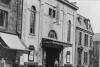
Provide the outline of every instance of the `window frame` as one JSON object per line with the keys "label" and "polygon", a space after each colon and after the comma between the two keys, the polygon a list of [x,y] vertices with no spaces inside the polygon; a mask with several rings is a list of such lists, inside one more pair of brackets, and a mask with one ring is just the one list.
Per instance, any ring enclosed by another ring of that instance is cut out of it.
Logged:
{"label": "window frame", "polygon": [[79,32],[79,45],[82,45],[82,32]]}
{"label": "window frame", "polygon": [[69,42],[70,44],[71,40],[71,20],[68,20],[68,29],[67,38],[67,42]]}
{"label": "window frame", "polygon": [[[36,18],[36,8],[33,4],[31,7],[31,11],[30,15],[31,13],[30,18],[30,33],[31,35],[35,35],[35,30]],[[33,18],[34,18],[34,19],[33,20]]]}
{"label": "window frame", "polygon": [[87,64],[88,62],[88,52],[84,52],[84,64]]}
{"label": "window frame", "polygon": [[88,47],[88,34],[85,34],[84,39],[84,46]]}
{"label": "window frame", "polygon": [[72,52],[68,51],[66,53],[66,63],[70,63],[70,59],[71,53]]}
{"label": "window frame", "polygon": [[0,12],[5,13],[5,16],[3,13],[3,18],[0,19],[2,19],[2,23],[4,24],[0,25],[0,28],[5,29],[7,28],[8,20],[8,11],[7,11],[0,9]]}
{"label": "window frame", "polygon": [[55,8],[50,8],[49,6],[49,12],[48,12],[50,17],[55,18],[56,18],[56,12],[57,12]]}

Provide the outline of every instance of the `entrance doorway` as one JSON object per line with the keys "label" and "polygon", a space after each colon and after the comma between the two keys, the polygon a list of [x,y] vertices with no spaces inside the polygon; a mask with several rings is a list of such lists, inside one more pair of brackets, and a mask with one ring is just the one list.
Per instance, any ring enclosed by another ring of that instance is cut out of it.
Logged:
{"label": "entrance doorway", "polygon": [[54,67],[55,61],[56,59],[59,63],[59,53],[60,53],[59,49],[55,48],[48,47],[43,50],[47,53],[46,54],[45,65],[47,67]]}

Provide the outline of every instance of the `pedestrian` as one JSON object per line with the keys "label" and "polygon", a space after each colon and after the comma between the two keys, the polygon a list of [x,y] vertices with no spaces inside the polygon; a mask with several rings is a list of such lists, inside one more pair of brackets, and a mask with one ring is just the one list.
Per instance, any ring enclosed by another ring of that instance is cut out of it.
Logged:
{"label": "pedestrian", "polygon": [[58,62],[56,58],[55,60],[54,67],[58,67]]}

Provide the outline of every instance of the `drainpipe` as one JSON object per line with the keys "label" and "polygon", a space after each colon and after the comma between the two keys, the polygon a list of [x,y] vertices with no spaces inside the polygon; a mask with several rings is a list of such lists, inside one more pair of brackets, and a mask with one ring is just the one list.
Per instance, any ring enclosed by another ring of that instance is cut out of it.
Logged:
{"label": "drainpipe", "polygon": [[20,3],[19,5],[19,0],[17,0],[17,14],[16,27],[16,34],[17,34],[19,38],[21,38],[22,30],[22,25],[23,13],[23,0],[21,0],[21,9],[22,7],[21,12],[21,28],[20,26],[21,29],[21,33],[19,33],[17,29],[18,27],[19,18],[18,20],[19,16],[19,10],[18,12],[19,8]]}

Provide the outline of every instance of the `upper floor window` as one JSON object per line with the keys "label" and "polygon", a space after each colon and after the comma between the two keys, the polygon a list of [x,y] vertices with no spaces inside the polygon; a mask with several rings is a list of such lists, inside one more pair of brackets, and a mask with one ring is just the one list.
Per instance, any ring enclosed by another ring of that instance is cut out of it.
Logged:
{"label": "upper floor window", "polygon": [[92,47],[92,41],[93,43],[92,37],[91,35],[90,38],[90,47]]}
{"label": "upper floor window", "polygon": [[68,24],[68,30],[67,41],[70,42],[71,38],[71,21],[69,19]]}
{"label": "upper floor window", "polygon": [[84,64],[87,64],[88,60],[88,53],[86,52],[84,52]]}
{"label": "upper floor window", "polygon": [[0,9],[0,26],[1,28],[5,28],[7,24],[8,20],[8,12]]}
{"label": "upper floor window", "polygon": [[89,35],[85,34],[84,39],[84,46],[88,46],[88,36]]}
{"label": "upper floor window", "polygon": [[82,32],[79,32],[79,45],[83,44],[82,43]]}
{"label": "upper floor window", "polygon": [[77,19],[80,25],[82,22],[82,18],[81,17],[77,17]]}
{"label": "upper floor window", "polygon": [[49,16],[50,16],[54,18],[56,17],[56,10],[51,8],[49,8]]}
{"label": "upper floor window", "polygon": [[48,37],[52,38],[57,39],[57,35],[55,31],[53,30],[51,30],[48,35]]}
{"label": "upper floor window", "polygon": [[36,16],[36,10],[35,6],[33,6],[32,5],[31,10],[30,23],[30,32],[31,34],[35,34],[35,28]]}
{"label": "upper floor window", "polygon": [[85,23],[87,30],[88,28],[88,22],[89,20],[88,19],[84,19],[84,23]]}
{"label": "upper floor window", "polygon": [[66,56],[66,63],[70,63],[70,51],[67,51]]}

